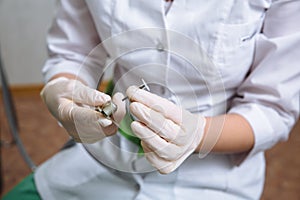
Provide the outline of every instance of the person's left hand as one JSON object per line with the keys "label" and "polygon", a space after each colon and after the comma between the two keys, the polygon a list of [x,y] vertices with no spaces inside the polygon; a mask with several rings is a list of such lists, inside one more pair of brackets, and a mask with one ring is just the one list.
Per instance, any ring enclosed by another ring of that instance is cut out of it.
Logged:
{"label": "person's left hand", "polygon": [[130,125],[133,131],[141,140],[141,144],[145,153],[145,155],[149,162],[161,173],[166,174],[171,172],[181,165],[188,156],[193,153],[200,143],[203,137],[204,128],[207,120],[202,116],[197,114],[193,114],[186,110],[178,106],[166,99],[141,89],[139,89],[135,86],[130,86],[126,92],[131,102],[130,107],[130,111],[137,119]]}

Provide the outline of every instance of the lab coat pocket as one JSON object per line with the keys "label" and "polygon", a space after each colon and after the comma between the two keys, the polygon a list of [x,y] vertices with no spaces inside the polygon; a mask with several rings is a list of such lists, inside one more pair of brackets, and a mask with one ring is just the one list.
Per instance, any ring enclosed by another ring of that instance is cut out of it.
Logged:
{"label": "lab coat pocket", "polygon": [[248,71],[252,63],[254,54],[255,40],[255,36],[260,32],[262,21],[262,19],[258,19],[250,22],[239,24],[221,24],[218,36],[215,45],[214,51],[212,56],[214,61],[216,65],[219,69],[225,82],[232,81],[232,77],[238,78],[235,81],[241,81],[244,77]]}

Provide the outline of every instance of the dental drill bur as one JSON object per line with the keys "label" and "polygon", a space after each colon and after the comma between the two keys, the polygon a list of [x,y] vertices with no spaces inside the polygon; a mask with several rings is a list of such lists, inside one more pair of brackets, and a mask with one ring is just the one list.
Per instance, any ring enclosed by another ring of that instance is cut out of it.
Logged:
{"label": "dental drill bur", "polygon": [[[146,82],[145,83],[144,79],[141,79],[142,83],[143,84],[138,87],[139,89],[143,89],[147,91],[150,91],[150,89]],[[123,98],[122,101],[123,101],[129,98],[128,96],[127,96]]]}

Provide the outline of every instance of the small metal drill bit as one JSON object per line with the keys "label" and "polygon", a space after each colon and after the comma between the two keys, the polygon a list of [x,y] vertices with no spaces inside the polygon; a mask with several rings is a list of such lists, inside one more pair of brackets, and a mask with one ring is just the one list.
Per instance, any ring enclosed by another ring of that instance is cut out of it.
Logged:
{"label": "small metal drill bit", "polygon": [[[144,79],[141,79],[142,83],[143,84],[138,87],[139,89],[143,89],[147,91],[150,91],[150,89],[146,82],[145,83]],[[128,96],[127,96],[123,98],[122,101],[123,101],[129,98]]]}

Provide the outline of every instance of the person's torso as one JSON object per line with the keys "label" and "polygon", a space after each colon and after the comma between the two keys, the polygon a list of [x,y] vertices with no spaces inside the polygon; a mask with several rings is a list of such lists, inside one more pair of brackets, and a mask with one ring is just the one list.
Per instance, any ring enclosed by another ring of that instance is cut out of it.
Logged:
{"label": "person's torso", "polygon": [[[115,76],[115,81],[120,91],[124,92],[128,86],[140,83],[141,78],[155,85],[160,85],[162,89],[154,89],[156,93],[171,99],[185,108],[193,112],[204,112],[219,107],[221,108],[205,114],[215,115],[226,110],[227,104],[234,95],[237,88],[245,78],[251,66],[254,54],[255,38],[261,29],[265,10],[270,4],[268,0],[262,1],[252,0],[244,1],[226,0],[222,1],[216,0],[209,1],[199,0],[175,0],[165,15],[165,1],[159,0],[151,1],[121,0],[105,0],[101,1],[93,0],[86,0],[100,37],[110,57],[118,66]],[[222,106],[216,105],[225,104]]]}
{"label": "person's torso", "polygon": [[[100,37],[106,50],[110,57],[117,65],[115,77],[116,87],[123,92],[130,84],[140,84],[140,78],[157,86],[153,91],[172,100],[193,112],[201,112],[207,115],[215,115],[224,113],[227,107],[217,105],[229,103],[237,88],[244,79],[251,66],[254,53],[255,37],[261,30],[265,9],[270,5],[269,0],[174,0],[166,15],[164,10],[165,2],[161,0],[85,0],[88,6]],[[212,196],[209,192],[214,192],[215,199],[225,194],[246,199],[251,196],[259,196],[263,186],[264,164],[262,152],[245,161],[239,166],[235,166],[230,155],[217,155],[211,154],[201,160],[194,154],[187,159],[171,176],[176,175],[172,183],[172,188],[166,189],[166,196],[175,192],[177,199],[198,198],[197,194]],[[163,179],[168,179],[169,175],[161,176],[156,173],[147,173],[154,170],[145,159],[137,156],[138,147],[119,134],[92,145],[85,147],[95,156],[99,155],[98,161],[121,174],[121,171],[134,172],[145,172],[144,182],[150,183],[143,190],[149,194],[160,187],[167,188],[159,184]],[[84,167],[94,182],[101,183],[101,179],[96,179],[104,172],[98,172],[100,167],[93,163],[94,168],[79,160],[77,164]],[[80,180],[85,180],[85,187],[82,187],[82,191],[87,190],[96,184],[88,180],[84,173],[81,178],[74,178],[70,176],[70,183],[81,186]],[[54,160],[56,173],[61,174],[73,167],[64,162]],[[47,167],[39,171],[40,180],[45,181],[42,171],[46,171]],[[86,153],[81,153],[84,158],[89,159]],[[66,168],[59,170],[58,166],[62,165]],[[177,98],[172,99],[173,93]],[[166,88],[172,92],[167,93]],[[74,166],[74,161],[69,163]],[[215,108],[214,112],[208,112]]]}

